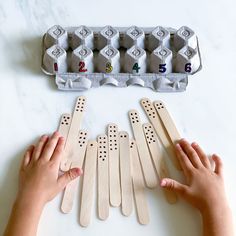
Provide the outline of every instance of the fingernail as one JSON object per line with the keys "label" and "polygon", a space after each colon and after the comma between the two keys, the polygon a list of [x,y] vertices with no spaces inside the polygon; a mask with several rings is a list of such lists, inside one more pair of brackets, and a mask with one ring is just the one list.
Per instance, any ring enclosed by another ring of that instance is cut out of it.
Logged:
{"label": "fingernail", "polygon": [[179,143],[177,143],[176,146],[177,149],[181,149],[181,147]]}
{"label": "fingernail", "polygon": [[44,135],[41,136],[41,139],[45,139],[49,137],[48,136],[44,134]]}
{"label": "fingernail", "polygon": [[83,174],[83,170],[79,168],[76,168],[76,173],[79,177],[80,176]]}
{"label": "fingernail", "polygon": [[58,130],[57,132],[56,130],[54,133],[55,136],[58,136],[59,134]]}
{"label": "fingernail", "polygon": [[199,145],[195,142],[193,142],[192,144],[193,146],[197,146]]}
{"label": "fingernail", "polygon": [[212,158],[214,159],[217,155],[216,154],[212,154]]}
{"label": "fingernail", "polygon": [[167,183],[166,180],[161,180],[160,186],[162,187],[166,186]]}

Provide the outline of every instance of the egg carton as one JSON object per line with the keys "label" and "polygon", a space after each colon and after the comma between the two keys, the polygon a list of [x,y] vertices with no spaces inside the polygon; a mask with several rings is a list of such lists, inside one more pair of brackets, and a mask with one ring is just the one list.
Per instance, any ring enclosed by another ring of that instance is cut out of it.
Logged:
{"label": "egg carton", "polygon": [[110,26],[100,27],[90,27],[84,26],[63,28],[59,25],[55,25],[48,30],[43,37],[42,69],[44,73],[56,76],[55,80],[59,90],[86,90],[92,87],[97,87],[108,84],[118,87],[126,87],[132,85],[138,85],[143,87],[147,87],[159,92],[177,92],[185,91],[188,83],[188,75],[194,74],[200,70],[202,66],[198,40],[196,35],[193,30],[186,26],[183,26],[178,30],[168,27],[156,26],[158,27],[139,27],[135,26],[127,27],[114,27]]}

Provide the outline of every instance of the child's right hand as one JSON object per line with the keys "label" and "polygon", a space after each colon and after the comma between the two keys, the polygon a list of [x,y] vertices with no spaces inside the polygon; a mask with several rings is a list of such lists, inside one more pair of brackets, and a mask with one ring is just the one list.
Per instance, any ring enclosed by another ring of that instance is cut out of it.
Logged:
{"label": "child's right hand", "polygon": [[223,173],[222,163],[220,158],[215,154],[211,157],[215,163],[215,168],[213,170],[209,159],[197,143],[193,143],[190,145],[186,140],[182,139],[176,146],[176,150],[177,156],[182,167],[187,183],[186,185],[180,183],[172,179],[165,178],[161,180],[161,186],[177,193],[188,202],[198,209],[202,213],[210,211],[212,208],[216,209],[220,208],[220,210],[224,209],[228,207],[226,196],[224,188]]}
{"label": "child's right hand", "polygon": [[234,236],[233,224],[233,220],[230,208],[229,208],[224,188],[223,173],[223,169],[221,159],[215,153],[212,157],[215,164],[214,171],[211,165],[210,160],[199,146],[195,143],[189,144],[186,140],[182,139],[176,146],[176,152],[186,178],[187,184],[185,185],[178,182],[172,179],[165,178],[161,180],[161,186],[177,193],[181,197],[198,209],[200,210],[203,222],[203,236]]}

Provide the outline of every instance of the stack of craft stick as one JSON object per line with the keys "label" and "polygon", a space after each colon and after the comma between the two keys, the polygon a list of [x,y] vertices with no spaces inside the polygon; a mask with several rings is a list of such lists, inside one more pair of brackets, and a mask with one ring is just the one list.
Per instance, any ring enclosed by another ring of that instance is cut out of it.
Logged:
{"label": "stack of craft stick", "polygon": [[[67,114],[62,115],[59,127],[59,132],[66,138],[65,149],[65,154],[61,162],[60,168],[63,172],[75,167],[83,168],[84,172],[81,191],[80,218],[80,224],[85,227],[90,223],[95,191],[95,184],[97,179],[97,206],[99,219],[106,220],[109,215],[109,206],[121,207],[121,211],[124,216],[129,216],[133,210],[133,199],[135,202],[138,220],[140,224],[148,224],[149,220],[148,206],[145,192],[147,188],[156,188],[158,184],[158,178],[170,177],[163,153],[160,148],[160,142],[168,155],[172,160],[177,169],[181,169],[174,152],[174,145],[181,137],[162,101],[158,101],[152,102],[146,98],[141,100],[141,105],[149,119],[150,123],[142,124],[137,110],[129,110],[129,116],[130,122],[133,132],[134,139],[130,137],[128,133],[124,131],[118,131],[117,124],[108,124],[107,130],[106,134],[99,135],[96,140],[89,140],[87,132],[80,129],[83,114],[86,103],[85,97],[78,97],[74,108],[73,115]],[[74,199],[75,191],[79,183],[77,179],[67,185],[62,200],[61,209],[63,213],[69,213],[72,208]],[[172,191],[164,190],[165,196],[168,202],[172,204],[177,201],[177,197]]]}

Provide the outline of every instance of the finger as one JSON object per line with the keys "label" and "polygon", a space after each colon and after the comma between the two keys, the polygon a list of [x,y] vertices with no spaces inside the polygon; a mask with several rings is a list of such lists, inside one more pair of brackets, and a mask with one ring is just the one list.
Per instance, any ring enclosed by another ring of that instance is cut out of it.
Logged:
{"label": "finger", "polygon": [[50,160],[57,145],[58,141],[60,137],[59,132],[55,131],[57,132],[54,132],[52,136],[49,139],[46,145],[45,146],[40,158],[42,158],[44,160],[48,161]]}
{"label": "finger", "polygon": [[179,182],[169,178],[165,178],[161,180],[160,185],[162,187],[167,189],[171,191],[173,191],[179,194],[183,194],[187,190],[187,186],[180,183]]}
{"label": "finger", "polygon": [[62,157],[64,148],[65,140],[63,137],[60,137],[59,139],[56,147],[51,158],[51,160],[57,162],[59,164],[60,164],[61,158]]}
{"label": "finger", "polygon": [[34,149],[33,155],[32,159],[34,160],[38,160],[41,154],[44,147],[48,140],[48,136],[47,135],[43,135],[43,137],[42,135]]}
{"label": "finger", "polygon": [[21,167],[24,168],[28,165],[29,165],[29,164],[31,160],[34,149],[34,146],[32,145],[28,147],[24,155],[24,156]]}
{"label": "finger", "polygon": [[182,148],[179,144],[176,144],[176,151],[177,157],[184,172],[187,178],[188,173],[193,167],[193,166],[191,162],[185,153]]}
{"label": "finger", "polygon": [[185,153],[188,157],[192,164],[195,168],[199,168],[203,166],[200,160],[198,155],[194,149],[192,147],[186,140],[182,139],[179,143],[181,147]]}
{"label": "finger", "polygon": [[71,169],[66,172],[61,176],[60,176],[58,180],[58,184],[60,191],[64,189],[68,183],[75,179],[83,174],[83,173],[82,169],[78,168],[73,168]]}
{"label": "finger", "polygon": [[221,159],[218,155],[214,154],[213,153],[212,158],[215,163],[215,173],[221,176],[223,176],[223,164]]}
{"label": "finger", "polygon": [[202,163],[206,168],[211,169],[211,166],[209,158],[207,156],[201,148],[196,142],[193,142],[191,145],[198,155]]}

